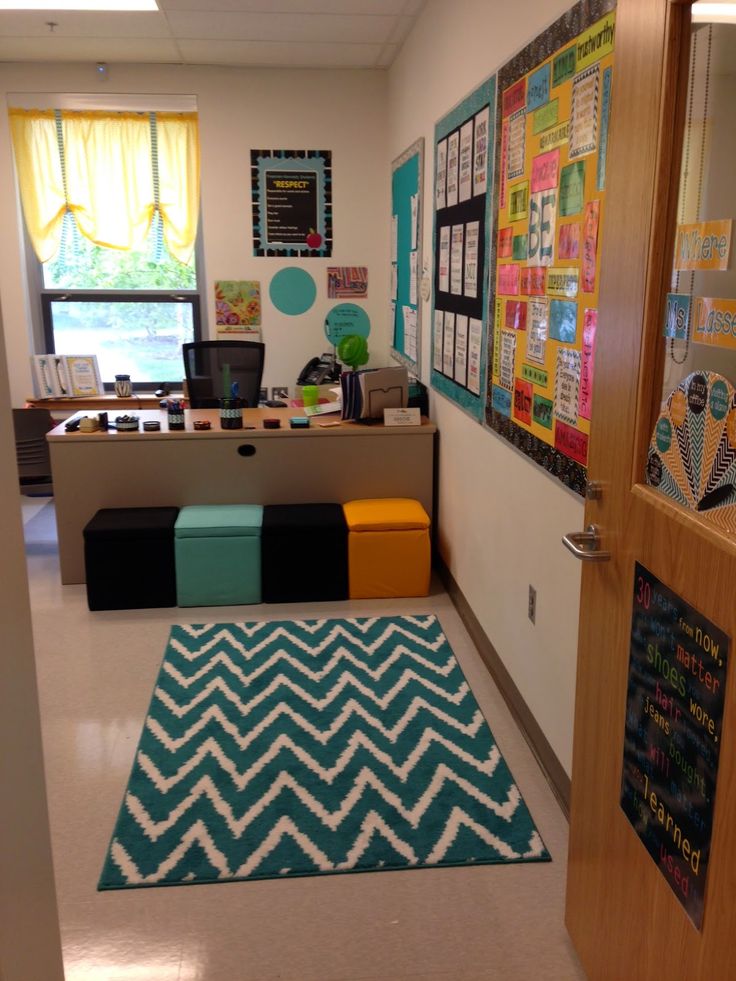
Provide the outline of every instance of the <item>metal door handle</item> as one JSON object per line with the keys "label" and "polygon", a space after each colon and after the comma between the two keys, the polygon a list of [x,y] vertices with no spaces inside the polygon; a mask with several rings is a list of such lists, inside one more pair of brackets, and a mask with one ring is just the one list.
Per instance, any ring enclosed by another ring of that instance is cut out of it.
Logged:
{"label": "metal door handle", "polygon": [[591,524],[582,532],[569,533],[562,537],[562,542],[567,549],[578,558],[584,561],[593,561],[598,562],[611,560],[611,552],[600,549],[600,535],[596,526]]}

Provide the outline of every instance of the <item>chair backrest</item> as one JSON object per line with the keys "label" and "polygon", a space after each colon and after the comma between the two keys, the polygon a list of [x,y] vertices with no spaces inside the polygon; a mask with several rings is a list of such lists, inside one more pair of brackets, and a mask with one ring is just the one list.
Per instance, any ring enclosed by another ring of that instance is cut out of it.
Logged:
{"label": "chair backrest", "polygon": [[257,407],[263,371],[265,352],[265,344],[253,341],[202,341],[183,344],[183,359],[191,408],[217,408],[219,398],[231,395],[231,385],[237,383],[239,396],[245,401],[246,407]]}
{"label": "chair backrest", "polygon": [[21,492],[50,493],[52,489],[52,479],[50,457],[46,434],[55,424],[49,410],[42,408],[31,408],[27,409],[13,409],[13,418],[17,461]]}

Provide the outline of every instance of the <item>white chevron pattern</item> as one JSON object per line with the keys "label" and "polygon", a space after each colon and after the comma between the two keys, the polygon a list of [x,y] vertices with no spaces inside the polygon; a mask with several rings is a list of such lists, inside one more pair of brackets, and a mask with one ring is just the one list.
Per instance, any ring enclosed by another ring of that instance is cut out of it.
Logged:
{"label": "white chevron pattern", "polygon": [[545,860],[547,853],[435,616],[405,617],[174,626],[101,880],[100,888],[431,865]]}

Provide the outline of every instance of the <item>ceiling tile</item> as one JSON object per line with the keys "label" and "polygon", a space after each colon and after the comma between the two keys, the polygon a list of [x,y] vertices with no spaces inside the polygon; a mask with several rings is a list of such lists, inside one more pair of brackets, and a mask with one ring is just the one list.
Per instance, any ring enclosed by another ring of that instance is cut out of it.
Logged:
{"label": "ceiling tile", "polygon": [[[368,15],[384,15],[389,16],[414,13],[405,7],[424,6],[425,0],[272,0],[212,0],[211,7],[216,11],[299,14]],[[193,10],[206,11],[207,0],[156,0],[163,11],[183,10]]]}
{"label": "ceiling tile", "polygon": [[175,37],[196,40],[220,38],[233,40],[314,43],[384,43],[392,34],[396,26],[396,18],[380,16],[373,17],[287,14],[209,12],[172,12],[168,14],[169,23]]}
{"label": "ceiling tile", "polygon": [[[73,37],[151,38],[170,37],[170,31],[163,13],[112,12],[48,11],[17,11],[0,13],[0,37],[47,37],[51,40]],[[56,24],[52,32],[48,25],[50,21]]]}
{"label": "ceiling tile", "polygon": [[355,44],[299,44],[235,41],[211,41],[181,40],[177,44],[186,62],[192,64],[201,64],[258,67],[325,68],[373,68],[381,51],[381,45]]}
{"label": "ceiling tile", "polygon": [[[62,62],[89,62],[93,65],[98,62],[180,63],[181,59],[175,43],[166,39],[140,38],[64,38],[63,49],[54,44],[54,38],[16,38],[0,37],[0,61],[6,62],[29,61]],[[110,79],[114,78],[114,69],[110,69]]]}

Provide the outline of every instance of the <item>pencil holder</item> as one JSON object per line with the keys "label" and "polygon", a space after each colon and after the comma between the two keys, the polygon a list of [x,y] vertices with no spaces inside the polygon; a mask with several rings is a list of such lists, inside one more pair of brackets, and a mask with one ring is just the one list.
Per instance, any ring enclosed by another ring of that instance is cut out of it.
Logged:
{"label": "pencil holder", "polygon": [[168,421],[168,429],[171,431],[181,431],[185,430],[185,419],[184,410],[179,408],[169,408],[167,413]]}
{"label": "pencil holder", "polygon": [[219,399],[220,409],[220,421],[222,429],[243,429],[243,410],[244,400],[239,397],[228,397]]}

